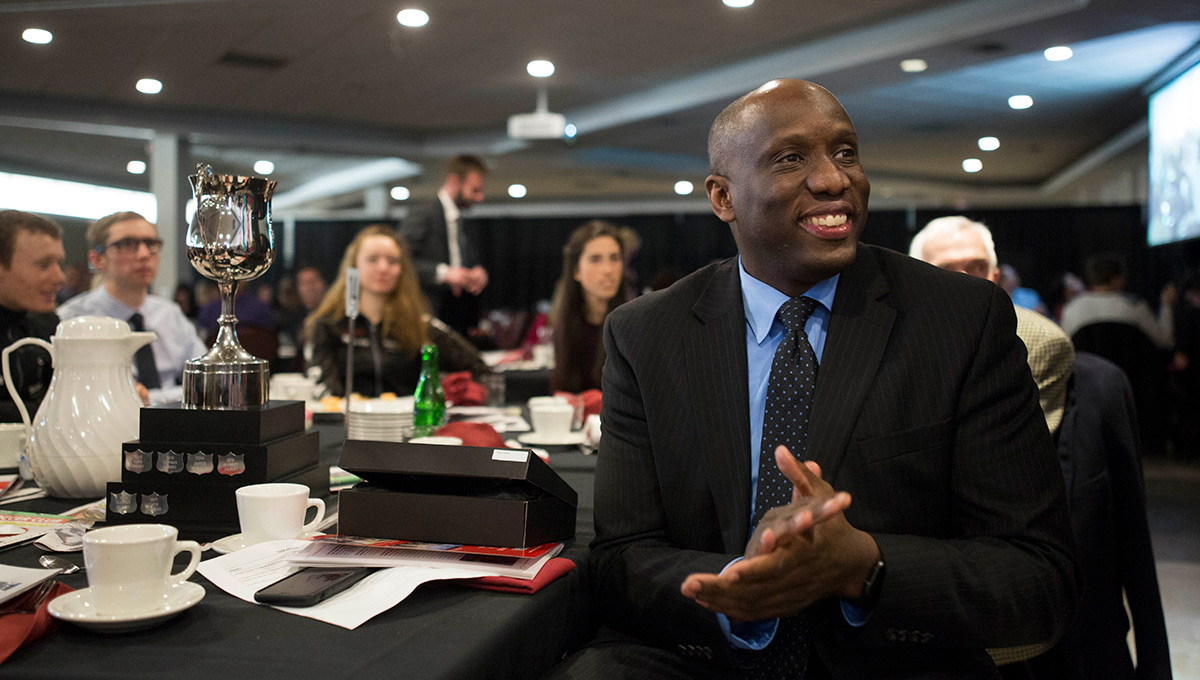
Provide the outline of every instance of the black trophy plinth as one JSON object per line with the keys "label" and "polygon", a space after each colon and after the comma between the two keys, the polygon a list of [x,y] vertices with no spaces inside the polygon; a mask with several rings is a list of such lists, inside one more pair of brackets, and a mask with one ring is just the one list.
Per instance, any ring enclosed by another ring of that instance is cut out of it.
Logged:
{"label": "black trophy plinth", "polygon": [[304,403],[299,401],[271,401],[263,408],[242,410],[183,409],[178,403],[151,406],[140,409],[140,439],[122,444],[122,481],[107,484],[106,523],[119,524],[154,522],[176,526],[182,538],[207,541],[240,532],[234,491],[245,485],[272,482],[289,482],[307,485],[313,497],[329,496],[329,467],[319,462],[319,433],[304,431]]}

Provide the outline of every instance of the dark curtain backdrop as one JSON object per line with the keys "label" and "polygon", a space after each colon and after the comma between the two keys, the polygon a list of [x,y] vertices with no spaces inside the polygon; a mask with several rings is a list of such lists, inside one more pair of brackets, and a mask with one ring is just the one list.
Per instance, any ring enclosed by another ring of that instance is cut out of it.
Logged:
{"label": "dark curtain backdrop", "polygon": [[[1156,304],[1160,286],[1200,267],[1200,240],[1149,249],[1145,244],[1145,223],[1141,206],[1126,207],[975,210],[960,213],[989,225],[995,237],[999,259],[1016,267],[1025,284],[1049,298],[1054,282],[1063,271],[1082,275],[1084,261],[1091,254],[1108,251],[1124,252],[1130,269],[1130,289]],[[572,230],[587,220],[580,218],[494,218],[467,222],[491,279],[482,301],[486,309],[509,308],[527,309],[551,295],[562,266],[562,247]],[[637,230],[643,245],[633,262],[640,287],[648,285],[655,273],[670,266],[685,274],[715,260],[736,254],[729,227],[710,214],[684,214],[676,215],[633,215],[605,219]],[[345,247],[368,221],[298,222],[295,266],[316,265],[332,282]],[[956,212],[946,210],[872,211],[863,241],[905,252],[912,234],[931,219]],[[273,281],[284,273],[276,268],[266,278]]]}

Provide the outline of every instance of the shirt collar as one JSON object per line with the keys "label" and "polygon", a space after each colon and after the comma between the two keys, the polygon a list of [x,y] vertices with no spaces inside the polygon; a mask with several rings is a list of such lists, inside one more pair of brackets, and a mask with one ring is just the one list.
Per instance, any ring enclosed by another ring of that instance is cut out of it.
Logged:
{"label": "shirt collar", "polygon": [[440,189],[437,195],[442,205],[445,219],[448,224],[459,219],[461,214],[459,209],[449,195],[444,189]]}
{"label": "shirt collar", "polygon": [[[757,342],[761,343],[770,331],[779,308],[789,300],[788,296],[771,286],[755,278],[746,271],[739,254],[738,260],[739,274],[741,284],[745,316]],[[840,273],[813,285],[803,296],[814,299],[827,311],[831,309]]]}
{"label": "shirt collar", "polygon": [[111,295],[107,290],[104,285],[100,285],[95,291],[97,298],[98,306],[105,315],[120,319],[126,320],[139,310],[126,305]]}

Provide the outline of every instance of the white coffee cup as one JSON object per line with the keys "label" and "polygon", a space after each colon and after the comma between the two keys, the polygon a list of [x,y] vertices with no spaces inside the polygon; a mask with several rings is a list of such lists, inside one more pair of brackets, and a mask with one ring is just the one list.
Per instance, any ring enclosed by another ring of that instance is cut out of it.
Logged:
{"label": "white coffee cup", "polygon": [[544,404],[568,404],[569,402],[565,396],[537,396],[530,398],[527,402],[527,406],[531,411],[536,406]]}
{"label": "white coffee cup", "polygon": [[570,432],[573,418],[576,409],[568,403],[560,403],[551,402],[534,404],[530,409],[531,423],[534,430],[538,435],[554,437],[566,435]]}
{"label": "white coffee cup", "polygon": [[271,398],[283,400],[310,400],[314,398],[316,384],[314,380],[301,373],[279,373],[271,376],[270,386]]}
{"label": "white coffee cup", "polygon": [[0,468],[14,468],[18,466],[19,457],[26,444],[26,431],[23,423],[0,423]]}
{"label": "white coffee cup", "polygon": [[[268,483],[244,486],[235,491],[243,544],[247,546],[270,540],[292,539],[314,530],[325,517],[325,505],[323,500],[308,498],[309,490],[305,485],[290,483]],[[314,519],[305,525],[304,518],[309,506],[317,509]]]}
{"label": "white coffee cup", "polygon": [[[150,613],[165,608],[169,589],[187,580],[195,571],[201,556],[200,546],[194,541],[177,541],[177,528],[159,524],[133,524],[108,527],[87,532],[82,539],[89,591],[89,602],[99,616]],[[170,573],[175,555],[184,551],[192,553],[188,566],[178,574]]]}

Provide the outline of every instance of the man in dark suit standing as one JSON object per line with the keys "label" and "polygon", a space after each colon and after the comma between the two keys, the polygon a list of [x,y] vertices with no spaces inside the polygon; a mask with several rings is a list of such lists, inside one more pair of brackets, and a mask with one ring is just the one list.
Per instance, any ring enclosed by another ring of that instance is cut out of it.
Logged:
{"label": "man in dark suit standing", "polygon": [[475,246],[464,228],[461,212],[483,200],[487,169],[481,158],[460,154],[449,161],[444,184],[438,192],[437,200],[410,213],[401,224],[401,232],[412,250],[411,254],[423,291],[430,300],[435,315],[464,336],[477,325],[480,316],[479,295],[488,283],[488,273],[479,263]]}
{"label": "man in dark suit standing", "polygon": [[567,661],[559,675],[575,677],[668,676],[994,678],[997,670],[983,648],[1054,640],[1071,617],[1076,595],[1063,483],[1015,325],[1013,307],[999,287],[950,274],[890,251],[857,244],[867,217],[869,184],[859,160],[856,130],[830,92],[804,81],[778,79],[727,106],[710,130],[707,192],[715,214],[731,226],[740,257],[705,267],[666,290],[634,300],[610,315],[606,328],[602,445],[597,466],[593,559],[589,566],[604,627],[599,640]]}

